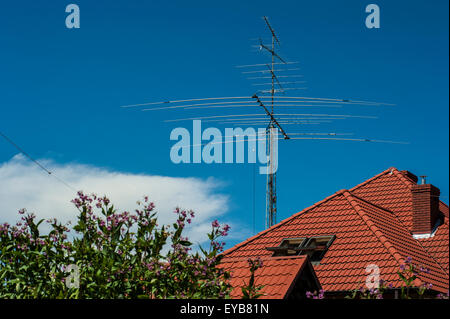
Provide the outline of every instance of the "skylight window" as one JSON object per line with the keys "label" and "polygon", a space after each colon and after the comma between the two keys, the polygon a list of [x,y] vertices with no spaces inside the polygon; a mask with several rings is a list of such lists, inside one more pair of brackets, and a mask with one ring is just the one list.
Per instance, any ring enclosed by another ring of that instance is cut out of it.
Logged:
{"label": "skylight window", "polygon": [[279,246],[275,247],[267,247],[266,249],[273,252],[273,257],[282,256],[286,256],[307,255],[312,263],[319,263],[322,259],[330,246],[336,237],[335,235],[328,235],[324,236],[318,236],[295,238],[291,238],[283,239]]}
{"label": "skylight window", "polygon": [[280,256],[291,256],[298,255],[302,248],[301,248],[303,244],[307,241],[307,238],[291,238],[289,239],[283,239],[280,245],[276,247],[267,247],[266,249],[270,251],[273,251],[273,257]]}

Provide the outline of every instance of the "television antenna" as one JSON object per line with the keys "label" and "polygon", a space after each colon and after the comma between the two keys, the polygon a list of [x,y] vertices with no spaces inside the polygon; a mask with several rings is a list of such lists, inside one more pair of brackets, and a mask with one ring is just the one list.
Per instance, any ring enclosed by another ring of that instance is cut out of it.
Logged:
{"label": "television antenna", "polygon": [[[284,64],[288,63],[277,54],[275,45],[281,45],[274,30],[270,24],[266,16],[262,17],[271,33],[271,46],[270,48],[264,45],[260,38],[260,50],[265,50],[271,54],[271,65],[266,65],[270,72],[271,80],[271,87],[270,91],[271,99],[271,103],[270,112],[256,93],[252,96],[261,107],[263,108],[270,120],[266,130],[267,147],[268,159],[268,169],[266,189],[266,229],[276,224],[277,208],[276,179],[276,172],[274,169],[274,156],[277,156],[277,150],[274,146],[275,139],[274,130],[277,128],[282,134],[285,140],[290,138],[279,123],[274,116],[274,105],[276,89],[274,85],[278,85],[281,90],[276,92],[285,92],[275,72],[275,59],[277,59]],[[267,90],[261,92],[263,93],[267,92]]]}
{"label": "television antenna", "polygon": [[[364,106],[368,107],[391,106],[395,104],[348,99],[298,96],[286,96],[286,91],[305,90],[307,87],[296,87],[295,84],[302,84],[306,81],[301,81],[302,75],[290,73],[301,68],[296,67],[297,62],[285,61],[278,52],[280,42],[267,17],[263,16],[265,23],[270,32],[271,38],[269,45],[259,38],[258,50],[270,54],[270,62],[266,63],[239,65],[235,67],[250,70],[241,72],[250,80],[263,80],[267,82],[252,84],[263,87],[252,95],[244,96],[208,97],[164,101],[125,105],[120,107],[127,108],[138,108],[142,111],[146,112],[167,110],[174,111],[186,111],[202,109],[207,111],[211,111],[243,108],[251,110],[251,113],[211,115],[193,116],[181,118],[171,118],[163,121],[167,123],[198,120],[224,125],[246,126],[261,125],[267,126],[263,135],[236,137],[236,143],[262,140],[266,141],[267,166],[265,226],[269,228],[277,223],[277,191],[276,186],[277,178],[274,166],[274,158],[278,155],[275,142],[279,140],[320,140],[404,144],[409,143],[380,139],[372,139],[356,137],[348,137],[351,133],[323,132],[319,133],[293,132],[285,130],[285,126],[296,125],[320,125],[338,120],[365,119],[374,119],[378,117],[361,115],[328,113],[298,113],[298,108],[341,108],[345,106]],[[188,147],[197,147],[202,145],[231,143],[227,140],[223,142],[209,142],[196,145],[191,145]],[[263,110],[263,115],[261,112],[255,113],[256,109]],[[274,111],[280,108],[284,110],[278,113]],[[294,112],[285,110],[295,108]]]}

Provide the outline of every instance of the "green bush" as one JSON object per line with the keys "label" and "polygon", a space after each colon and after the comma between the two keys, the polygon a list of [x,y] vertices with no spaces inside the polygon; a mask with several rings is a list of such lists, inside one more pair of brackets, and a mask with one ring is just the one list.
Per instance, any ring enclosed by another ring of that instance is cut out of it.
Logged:
{"label": "green bush", "polygon": [[[220,260],[224,244],[217,241],[221,236],[226,236],[229,229],[228,225],[221,226],[217,221],[213,222],[211,231],[208,235],[210,243],[209,248],[193,253],[191,249],[192,243],[182,235],[186,225],[194,218],[194,212],[176,209],[176,222],[169,226],[158,226],[154,205],[145,196],[134,213],[124,212],[118,214],[107,197],[99,197],[78,192],[78,197],[72,201],[79,211],[77,224],[70,230],[70,224],[63,225],[55,219],[47,220],[51,230],[46,234],[41,234],[39,228],[43,220],[35,221],[35,216],[23,210],[19,211],[22,220],[12,227],[6,223],[0,226],[0,298],[228,298],[231,288],[228,283],[229,273],[217,267]],[[71,240],[67,239],[69,234],[73,234]]]}

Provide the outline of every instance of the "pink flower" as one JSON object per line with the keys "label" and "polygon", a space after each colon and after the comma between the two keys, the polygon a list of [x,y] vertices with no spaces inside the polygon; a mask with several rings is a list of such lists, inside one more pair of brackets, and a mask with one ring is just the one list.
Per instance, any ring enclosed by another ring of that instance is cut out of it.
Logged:
{"label": "pink flower", "polygon": [[215,219],[212,223],[212,227],[215,228],[219,228],[220,226],[219,222],[216,220]]}

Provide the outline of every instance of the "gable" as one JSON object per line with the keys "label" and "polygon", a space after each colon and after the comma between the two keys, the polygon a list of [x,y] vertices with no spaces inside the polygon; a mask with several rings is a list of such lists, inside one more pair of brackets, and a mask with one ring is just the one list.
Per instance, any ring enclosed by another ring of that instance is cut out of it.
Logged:
{"label": "gable", "polygon": [[[261,299],[279,299],[296,297],[298,298],[305,297],[306,291],[320,290],[320,285],[310,264],[307,257],[303,256],[294,256],[292,257],[270,257],[262,258],[263,266],[255,271],[255,286],[263,286],[259,292],[262,294]],[[242,258],[224,258],[219,266],[230,272],[230,283],[232,287],[231,296],[233,299],[242,298],[242,288],[248,285],[251,275],[248,259]]]}

